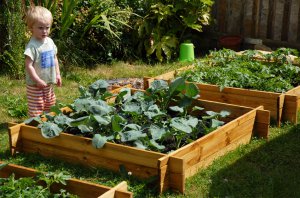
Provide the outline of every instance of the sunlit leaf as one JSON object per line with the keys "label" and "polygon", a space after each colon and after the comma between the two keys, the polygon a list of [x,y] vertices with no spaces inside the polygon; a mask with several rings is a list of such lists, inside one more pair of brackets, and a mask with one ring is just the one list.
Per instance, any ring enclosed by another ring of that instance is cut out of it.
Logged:
{"label": "sunlit leaf", "polygon": [[92,144],[94,147],[98,149],[98,148],[102,148],[105,144],[107,142],[107,138],[102,136],[99,134],[95,134],[92,140]]}

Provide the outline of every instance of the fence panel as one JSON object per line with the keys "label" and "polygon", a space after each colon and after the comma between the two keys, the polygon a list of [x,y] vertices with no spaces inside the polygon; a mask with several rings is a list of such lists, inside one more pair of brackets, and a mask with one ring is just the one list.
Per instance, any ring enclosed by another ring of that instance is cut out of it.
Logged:
{"label": "fence panel", "polygon": [[244,37],[257,38],[275,42],[273,43],[281,43],[290,44],[300,48],[300,0],[225,0],[216,0],[212,11],[212,15],[216,22],[211,28],[210,30],[220,35],[229,34],[238,34]]}

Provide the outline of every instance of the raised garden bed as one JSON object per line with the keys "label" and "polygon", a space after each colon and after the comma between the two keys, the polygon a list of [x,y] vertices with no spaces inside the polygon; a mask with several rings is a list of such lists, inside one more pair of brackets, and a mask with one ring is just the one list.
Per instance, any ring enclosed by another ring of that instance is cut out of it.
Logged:
{"label": "raised garden bed", "polygon": [[200,169],[210,164],[214,159],[239,146],[239,145],[248,143],[255,132],[262,137],[267,137],[269,128],[269,111],[265,111],[262,106],[256,108],[252,108],[202,100],[194,100],[192,105],[197,105],[217,112],[223,110],[229,111],[230,115],[226,119],[226,124],[220,127],[212,132],[173,152],[168,154],[164,154],[157,152],[142,150],[136,148],[108,142],[101,148],[97,149],[92,146],[92,139],[76,136],[70,134],[62,133],[57,137],[50,139],[46,139],[41,135],[41,131],[36,127],[28,126],[24,124],[9,124],[9,136],[11,153],[16,154],[17,152],[32,153],[37,153],[43,156],[57,158],[73,163],[81,164],[94,167],[103,167],[111,170],[118,171],[121,165],[128,171],[132,172],[132,174],[141,178],[146,178],[155,177],[160,192],[170,188],[183,193],[185,189],[185,182],[187,178],[193,175]]}
{"label": "raised garden bed", "polygon": [[[134,197],[132,193],[127,191],[127,182],[122,182],[114,187],[108,187],[101,185],[88,182],[76,179],[70,179],[66,181],[66,185],[60,184],[54,184],[50,187],[52,192],[58,192],[59,189],[64,189],[68,192],[72,194],[76,195],[82,198],[94,198],[98,197],[105,198],[114,198],[120,197],[124,198],[129,197],[127,198]],[[14,173],[16,178],[28,177],[32,177],[36,175],[38,171],[33,169],[13,164],[9,164],[0,170],[0,177],[5,178],[9,177],[10,175]],[[5,163],[0,161],[0,165]]]}
{"label": "raised garden bed", "polygon": [[[252,107],[254,108],[261,105],[264,106],[265,109],[270,111],[271,119],[272,121],[277,123],[279,127],[282,121],[288,121],[295,124],[297,123],[298,110],[300,109],[300,85],[283,93],[279,93],[268,91],[260,91],[252,89],[247,89],[231,87],[226,86],[221,88],[221,86],[209,84],[200,83],[192,82],[197,85],[200,90],[200,98],[202,99],[221,102],[226,103],[239,105]],[[144,89],[148,88],[150,83],[156,79],[160,79],[169,81],[173,79],[179,75],[179,74],[189,70],[193,71],[194,65],[186,67],[157,76],[153,78],[147,77],[144,78]]]}

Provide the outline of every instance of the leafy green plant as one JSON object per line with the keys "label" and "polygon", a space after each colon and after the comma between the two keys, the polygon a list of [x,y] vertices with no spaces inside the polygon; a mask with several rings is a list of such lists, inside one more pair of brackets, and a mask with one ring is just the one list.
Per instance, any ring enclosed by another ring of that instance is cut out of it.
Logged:
{"label": "leafy green plant", "polygon": [[0,63],[1,67],[0,70],[2,74],[8,74],[13,77],[20,78],[24,75],[23,66],[24,59],[23,55],[23,51],[25,44],[25,26],[22,20],[23,13],[22,12],[22,0],[12,1],[5,0],[1,1],[0,12],[1,10],[0,18],[1,32],[2,38],[1,36],[0,49]]}
{"label": "leafy green plant", "polygon": [[[16,179],[14,174],[10,175],[10,177],[6,178],[0,178],[0,196],[4,198],[13,197],[63,197],[65,198],[67,197],[74,198],[78,196],[74,195],[67,192],[63,189],[60,189],[59,193],[51,193],[50,190],[51,185],[55,183],[59,183],[65,185],[67,180],[71,178],[63,173],[55,173],[51,172],[46,174],[39,173],[36,177],[25,177]],[[6,166],[8,164],[1,164],[0,169]],[[45,186],[40,185],[41,181],[45,183]]]}
{"label": "leafy green plant", "polygon": [[[116,95],[114,103],[107,103],[106,100],[112,96],[107,90],[108,85],[106,81],[102,80],[96,81],[87,88],[80,86],[79,89],[81,96],[68,106],[72,111],[64,115],[59,107],[53,106],[52,111],[57,115],[46,114],[47,122],[43,122],[40,116],[25,121],[26,124],[37,126],[41,129],[42,135],[46,138],[50,138],[58,136],[62,132],[64,132],[91,138],[93,146],[97,148],[102,148],[107,141],[136,147],[138,148],[157,151],[165,153],[171,152],[210,132],[225,123],[218,119],[225,117],[230,113],[223,111],[219,113],[215,112],[207,111],[200,107],[195,106],[191,108],[192,101],[199,96],[199,89],[193,84],[186,84],[183,78],[177,78],[169,84],[163,80],[154,81],[150,87],[145,92],[139,91],[133,92],[128,88],[124,88]],[[198,112],[191,116],[190,112]]]}
{"label": "leafy green plant", "polygon": [[186,39],[185,34],[189,32],[189,30],[194,30],[198,32],[202,32],[202,26],[209,24],[210,13],[210,9],[213,3],[211,0],[179,0],[175,1],[167,0],[165,1],[151,1],[145,5],[143,18],[137,20],[135,29],[139,38],[139,53],[141,54],[145,52],[148,58],[155,58],[160,61],[169,60],[173,57],[175,57],[180,42],[182,42]]}
{"label": "leafy green plant", "polygon": [[[212,52],[206,59],[195,63],[195,69],[185,71],[179,74],[179,75],[192,82],[207,83],[218,85],[223,89],[225,87],[234,87],[276,92],[285,92],[300,84],[300,79],[299,75],[300,71],[299,67],[293,65],[288,56],[291,52],[295,52],[295,50],[280,48],[273,52],[265,55],[255,50],[247,50],[241,55],[236,55],[234,51],[227,49]],[[258,56],[262,58],[257,59]]]}
{"label": "leafy green plant", "polygon": [[8,97],[8,96],[6,97],[5,106],[7,107],[7,111],[8,113],[11,117],[22,118],[27,116],[27,113],[28,109],[27,102],[23,99],[25,98],[19,97]]}
{"label": "leafy green plant", "polygon": [[125,5],[121,7],[117,5],[116,1],[110,0],[101,1],[99,0],[90,0],[88,1],[82,1],[79,5],[81,14],[76,21],[78,27],[77,28],[79,38],[78,39],[82,45],[82,47],[87,49],[89,53],[101,58],[101,61],[111,61],[118,53],[123,54],[122,45],[122,35],[126,30],[131,28],[129,24],[129,20],[132,14],[132,10],[127,6]]}

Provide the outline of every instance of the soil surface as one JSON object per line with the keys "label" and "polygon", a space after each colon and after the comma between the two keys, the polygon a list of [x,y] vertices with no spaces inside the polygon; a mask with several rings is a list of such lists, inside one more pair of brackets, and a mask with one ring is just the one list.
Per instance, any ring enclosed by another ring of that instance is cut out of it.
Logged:
{"label": "soil surface", "polygon": [[145,88],[144,87],[143,83],[143,79],[141,78],[118,78],[120,79],[115,79],[107,80],[107,82],[111,85],[123,86],[131,84],[132,86],[132,88],[141,89]]}

